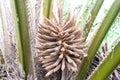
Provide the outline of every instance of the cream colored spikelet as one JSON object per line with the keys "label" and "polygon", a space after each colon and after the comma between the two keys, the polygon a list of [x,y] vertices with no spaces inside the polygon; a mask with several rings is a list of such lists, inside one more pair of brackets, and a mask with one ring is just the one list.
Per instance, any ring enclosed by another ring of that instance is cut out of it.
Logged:
{"label": "cream colored spikelet", "polygon": [[40,62],[42,63],[42,67],[44,67],[44,68],[47,72],[45,76],[47,77],[53,73],[54,73],[59,70],[63,70],[62,71],[66,69],[70,71],[75,72],[78,70],[78,64],[80,64],[81,60],[79,59],[85,56],[83,55],[86,55],[84,51],[84,48],[86,48],[86,43],[84,41],[83,34],[83,30],[79,28],[76,25],[76,20],[69,12],[66,19],[63,25],[63,21],[62,17],[63,17],[62,13],[62,9],[58,8],[58,15],[54,15],[57,13],[52,13],[52,19],[50,19],[44,18],[44,23],[40,25],[38,32],[38,36],[39,46],[37,47],[39,50],[38,55],[40,58]]}

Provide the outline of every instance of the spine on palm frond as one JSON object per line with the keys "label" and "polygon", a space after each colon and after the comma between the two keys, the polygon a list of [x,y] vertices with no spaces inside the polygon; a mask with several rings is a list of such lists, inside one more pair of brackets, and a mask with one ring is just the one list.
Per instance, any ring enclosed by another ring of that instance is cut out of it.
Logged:
{"label": "spine on palm frond", "polygon": [[120,80],[120,64],[112,73],[108,78],[110,80]]}
{"label": "spine on palm frond", "polygon": [[1,49],[0,50],[0,64],[4,64],[5,62],[3,56]]}
{"label": "spine on palm frond", "polygon": [[5,63],[3,55],[1,49],[0,50],[0,80],[15,80],[22,79],[23,80],[24,79],[24,75],[20,75],[22,74],[22,72],[18,72],[19,74],[19,75],[15,73],[17,72],[15,68],[14,67],[14,66],[6,64]]}
{"label": "spine on palm frond", "polygon": [[4,64],[0,64],[0,80],[18,80],[19,79],[24,80],[25,79],[23,75],[22,76],[20,71],[18,76],[16,73],[17,72],[13,66]]}
{"label": "spine on palm frond", "polygon": [[[88,69],[87,76],[85,77],[89,77],[93,71],[97,68],[100,63],[105,57],[106,56],[107,56],[108,51],[107,44],[106,42],[104,46],[102,46],[102,52],[98,51],[97,52],[93,60],[91,65],[90,66],[89,71]],[[103,54],[102,55],[102,53],[103,53]]]}
{"label": "spine on palm frond", "polygon": [[60,70],[62,71],[67,70],[71,72],[77,72],[78,70],[78,64],[82,63],[81,62],[81,58],[83,58],[85,54],[86,55],[84,50],[86,47],[87,46],[85,42],[84,41],[83,34],[83,30],[79,28],[78,27],[76,21],[76,20],[69,12],[66,19],[64,23],[62,17],[63,17],[62,13],[62,9],[60,8],[58,8],[58,12],[56,13],[52,13],[52,18],[51,20],[46,18],[44,18],[44,21],[42,25],[41,23],[38,32],[39,33],[38,36],[39,46],[37,48],[39,49],[38,56],[42,65],[47,72],[46,77],[52,74],[53,73],[58,72],[56,71]]}
{"label": "spine on palm frond", "polygon": [[[108,54],[108,49],[107,44],[106,42],[104,46],[102,46],[102,52],[98,51],[97,52],[92,62],[92,64],[91,64],[89,69],[87,73],[86,80],[91,74],[91,73],[95,71],[95,70],[99,65],[106,57],[109,53]],[[120,65],[119,65],[108,78],[110,80],[120,80]],[[103,53],[103,54],[102,55],[102,53]]]}

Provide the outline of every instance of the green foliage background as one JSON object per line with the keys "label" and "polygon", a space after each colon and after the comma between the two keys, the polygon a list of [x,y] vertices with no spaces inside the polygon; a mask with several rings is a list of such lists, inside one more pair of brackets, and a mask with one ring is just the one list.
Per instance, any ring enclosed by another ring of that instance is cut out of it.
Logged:
{"label": "green foliage background", "polygon": [[[99,50],[100,50],[102,45],[106,42],[108,43],[108,49],[113,49],[111,48],[115,45],[113,43],[117,40],[119,40],[120,38],[120,12],[119,14],[114,22],[114,24],[112,24],[112,25],[103,41],[101,45]],[[93,28],[91,28],[91,32],[90,32],[89,36],[94,34],[94,29],[100,24],[101,24],[102,21],[104,17],[107,13],[110,8],[111,5],[114,0],[105,0],[101,8],[95,21],[93,25]],[[69,12],[71,7],[75,7],[74,8],[74,12],[79,10],[81,8],[82,4],[82,1],[81,3],[77,3],[77,4],[73,6],[74,5],[71,6],[71,3],[73,2],[69,2],[73,0],[68,1],[70,0],[64,0],[64,18],[68,12]],[[83,15],[83,19],[85,19],[89,13],[89,11],[91,7],[89,6],[93,5],[96,0],[90,0],[85,11],[85,14]],[[81,26],[83,23],[80,24],[80,25]],[[107,3],[110,2],[110,4]]]}

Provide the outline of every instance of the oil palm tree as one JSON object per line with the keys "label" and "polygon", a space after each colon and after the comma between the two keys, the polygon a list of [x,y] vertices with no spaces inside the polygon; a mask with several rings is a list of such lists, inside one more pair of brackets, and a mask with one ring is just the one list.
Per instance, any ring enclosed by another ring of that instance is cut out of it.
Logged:
{"label": "oil palm tree", "polygon": [[[108,77],[112,72],[113,76],[114,76],[114,73],[120,74],[119,68],[120,54],[120,44],[119,40],[114,43],[114,51],[109,52],[106,47],[106,44],[103,48],[103,53],[105,54],[105,58],[102,54],[99,53],[98,49],[100,46],[105,36],[109,30],[111,26],[115,20],[120,10],[120,0],[114,0],[114,1],[106,16],[99,27],[99,28],[95,34],[94,38],[88,39],[92,42],[91,43],[86,45],[87,39],[94,22],[96,17],[97,16],[100,9],[104,0],[96,0],[94,7],[89,10],[91,15],[90,19],[87,23],[83,23],[88,19],[81,19],[81,18],[85,13],[86,8],[89,0],[85,0],[85,3],[77,16],[71,13],[68,13],[68,17],[64,20],[62,19],[63,15],[62,13],[62,9],[64,9],[63,5],[64,1],[60,0],[25,0],[27,1],[21,0],[13,0],[9,1],[5,0],[4,1],[0,0],[1,7],[2,19],[3,39],[3,43],[1,43],[3,56],[4,58],[6,67],[5,70],[8,71],[6,80],[18,80],[16,79],[23,80],[36,80],[34,79],[43,80],[78,80],[82,80],[86,79],[91,80],[101,80],[113,78],[119,79],[116,74],[116,76],[114,77]],[[79,27],[82,23],[82,27],[79,28]],[[115,71],[113,72],[114,69],[116,69],[116,73]],[[53,14],[52,12],[53,9]],[[41,14],[44,13],[43,15]],[[95,67],[93,66],[96,65]]]}

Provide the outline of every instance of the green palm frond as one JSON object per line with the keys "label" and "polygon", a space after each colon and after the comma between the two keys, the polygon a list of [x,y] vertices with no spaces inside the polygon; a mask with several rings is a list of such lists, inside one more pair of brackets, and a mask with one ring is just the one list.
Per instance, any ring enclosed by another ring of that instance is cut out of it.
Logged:
{"label": "green palm frond", "polygon": [[120,1],[116,0],[115,0],[112,6],[111,7],[111,8],[103,21],[96,35],[93,40],[91,45],[90,46],[89,50],[88,51],[88,57],[85,58],[81,66],[77,80],[78,79],[79,80],[83,80],[84,79],[88,69],[90,65],[93,58],[94,58],[95,54],[97,51],[99,47],[107,32],[111,26],[114,20],[119,12],[120,6]]}
{"label": "green palm frond", "polygon": [[18,35],[19,44],[17,45],[19,45],[20,53],[21,54],[20,57],[22,57],[23,68],[24,68],[26,75],[30,74],[34,74],[33,71],[33,63],[31,51],[30,46],[30,41],[28,29],[29,25],[28,24],[28,20],[27,13],[25,5],[25,1],[23,0],[15,0],[16,10],[17,15],[18,19],[19,19],[17,29],[18,29],[18,33],[19,37]]}

